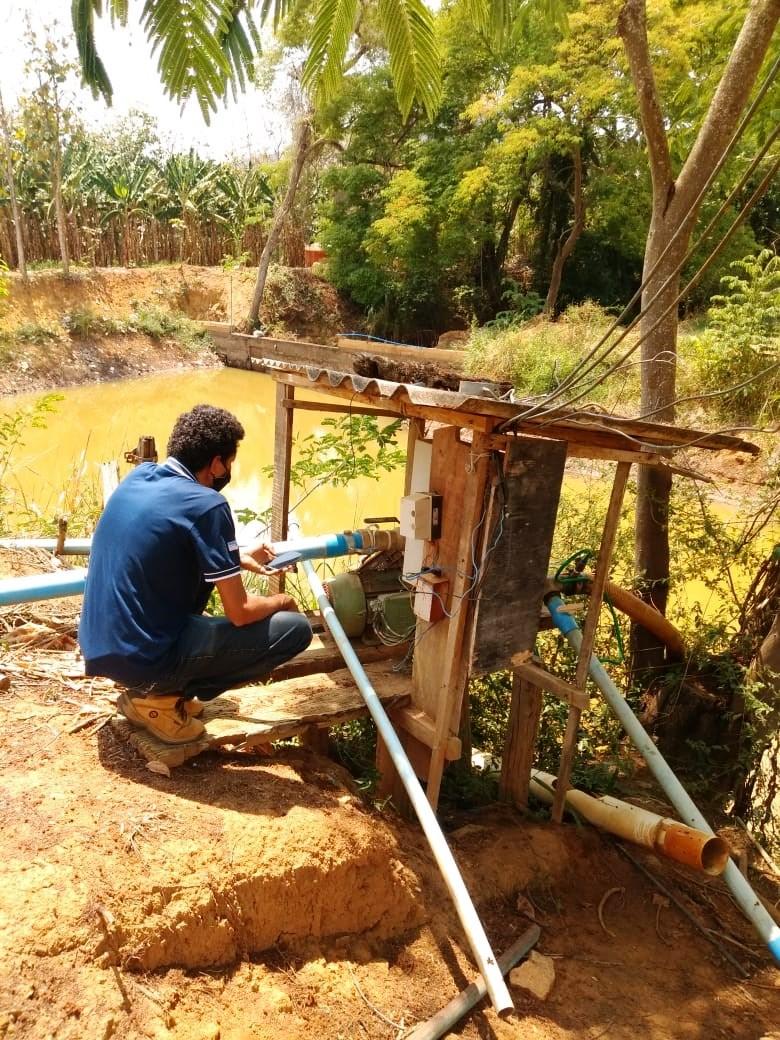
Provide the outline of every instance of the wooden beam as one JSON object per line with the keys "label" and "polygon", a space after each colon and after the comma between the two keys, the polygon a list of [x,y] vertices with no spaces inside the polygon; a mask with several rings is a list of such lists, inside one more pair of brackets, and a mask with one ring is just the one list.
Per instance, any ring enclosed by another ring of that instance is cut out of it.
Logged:
{"label": "wooden beam", "polygon": [[[601,608],[605,584],[608,575],[631,463],[621,462],[617,465],[592,584],[589,605],[583,629],[582,644],[578,659],[575,680],[575,686],[584,692]],[[566,795],[568,791],[577,740],[581,710],[578,706],[572,705],[569,710],[558,774],[552,813],[553,820],[558,823],[562,821]]]}
{"label": "wooden beam", "polygon": [[554,675],[538,665],[528,661],[515,667],[514,673],[527,683],[537,686],[553,695],[565,703],[581,709],[588,707],[589,699],[587,693]]}
{"label": "wooden beam", "polygon": [[[457,511],[457,542],[448,548],[444,538],[432,547],[450,583],[450,616],[434,626],[441,629],[437,646],[426,646],[423,654],[415,654],[415,705],[423,682],[428,686],[428,695],[435,694],[435,709],[431,712],[436,726],[426,793],[432,808],[437,806],[446,754],[447,739],[459,723],[461,703],[469,675],[468,631],[473,615],[470,593],[473,584],[472,539],[484,510],[490,458],[482,435],[475,434],[470,451],[452,453],[453,440],[439,440],[442,451],[432,470],[432,490],[437,490],[435,480],[451,479],[465,470],[465,476],[456,495],[454,485],[444,489],[443,516],[452,515],[453,497]],[[437,435],[434,435],[434,456],[437,451]],[[418,639],[423,636],[418,622]],[[440,431],[447,439],[449,431]],[[425,667],[417,667],[424,660]]]}
{"label": "wooden beam", "polygon": [[485,432],[491,432],[497,423],[494,418],[449,408],[430,405],[416,405],[409,401],[399,398],[389,398],[364,392],[357,394],[351,385],[334,387],[311,383],[307,377],[294,373],[271,371],[273,380],[293,386],[302,387],[314,392],[324,392],[351,401],[358,399],[374,407],[391,410],[394,415],[405,418],[415,417],[439,422],[444,426],[453,426],[459,428],[469,428]]}
{"label": "wooden beam", "polygon": [[[429,715],[420,709],[413,706],[407,706],[394,715],[394,722],[403,729],[429,748],[433,748],[436,738],[436,729],[434,721]],[[461,739],[457,736],[451,733],[447,738],[445,748],[445,760],[450,761],[457,760],[461,754]]]}
{"label": "wooden beam", "polygon": [[353,415],[363,415],[398,418],[397,412],[386,409],[367,408],[360,405],[345,405],[296,399],[283,402],[283,406],[290,409]]}
{"label": "wooden beam", "polygon": [[[290,473],[292,454],[294,411],[287,405],[294,401],[295,387],[279,383],[276,386],[275,434],[274,439],[271,537],[271,541],[282,541],[287,537],[290,491]],[[268,580],[269,593],[273,594],[281,592],[285,589],[285,574],[273,574]]]}
{"label": "wooden beam", "polygon": [[527,807],[531,772],[543,700],[541,689],[524,678],[518,670],[513,675],[512,696],[507,733],[503,756],[499,787],[500,800],[512,803],[519,808]]}

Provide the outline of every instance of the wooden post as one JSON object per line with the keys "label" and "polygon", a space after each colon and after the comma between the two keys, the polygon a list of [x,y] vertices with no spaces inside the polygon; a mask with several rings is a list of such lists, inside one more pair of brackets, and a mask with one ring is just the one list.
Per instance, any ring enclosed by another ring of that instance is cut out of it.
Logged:
{"label": "wooden post", "polygon": [[500,800],[510,802],[519,808],[527,807],[531,771],[542,706],[542,690],[513,672],[512,695],[507,737],[502,762],[499,790]]}
{"label": "wooden post", "polygon": [[404,485],[404,495],[410,495],[413,469],[414,451],[416,442],[424,438],[425,427],[425,423],[423,419],[415,418],[410,418],[409,423],[406,456],[405,476]]}
{"label": "wooden post", "polygon": [[[582,645],[578,658],[575,685],[579,690],[585,690],[598,621],[601,609],[604,589],[609,570],[631,463],[622,460],[617,465],[592,584],[589,605],[583,630]],[[568,791],[578,734],[581,708],[572,705],[569,710],[557,780],[552,815],[553,820],[559,824],[562,820],[566,795]]]}
{"label": "wooden post", "polygon": [[[271,541],[281,541],[287,537],[290,490],[290,471],[292,455],[294,411],[290,404],[294,399],[295,387],[277,382],[276,387],[275,433],[274,440],[271,534]],[[268,579],[269,593],[274,594],[285,590],[285,574],[274,574]]]}
{"label": "wooden post", "polygon": [[[415,701],[427,697],[435,723],[426,793],[432,808],[437,807],[449,735],[459,724],[461,704],[470,669],[468,627],[472,619],[473,563],[473,537],[484,511],[489,459],[483,434],[475,432],[470,450],[460,444],[457,429],[449,428],[434,435],[434,468],[432,472],[432,486],[436,477],[449,485],[442,487],[444,524],[458,539],[444,537],[431,548],[450,583],[450,616],[434,625],[438,632],[430,633],[427,624],[418,622],[417,639],[425,638],[424,648],[414,659]],[[458,523],[454,530],[448,516],[457,516]]]}

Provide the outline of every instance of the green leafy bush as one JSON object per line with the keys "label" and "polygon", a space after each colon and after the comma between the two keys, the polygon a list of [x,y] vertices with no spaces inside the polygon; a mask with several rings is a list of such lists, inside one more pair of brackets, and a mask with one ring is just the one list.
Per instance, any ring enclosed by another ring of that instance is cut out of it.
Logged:
{"label": "green leafy bush", "polygon": [[[587,301],[581,304],[570,306],[557,322],[536,317],[517,327],[500,327],[493,323],[473,331],[467,350],[467,371],[481,377],[512,382],[517,391],[525,395],[547,394],[556,389],[611,324],[611,317],[597,304]],[[612,395],[635,394],[637,389],[636,368],[627,368],[623,374],[596,388],[588,394],[586,400],[604,401]],[[596,368],[589,380],[595,378],[604,369]],[[628,336],[625,343],[632,342]]]}
{"label": "green leafy bush", "polygon": [[686,349],[693,361],[694,386],[684,386],[684,393],[704,393],[734,388],[710,399],[715,409],[732,418],[755,420],[761,415],[771,419],[780,409],[780,256],[766,248],[759,253],[730,264],[735,273],[721,278],[725,293],[713,296],[706,331],[688,341]]}

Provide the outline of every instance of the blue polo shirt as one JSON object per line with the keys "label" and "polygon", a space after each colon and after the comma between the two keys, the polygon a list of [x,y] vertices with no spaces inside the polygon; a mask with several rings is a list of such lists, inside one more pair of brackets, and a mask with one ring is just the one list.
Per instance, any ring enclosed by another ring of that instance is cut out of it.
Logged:
{"label": "blue polo shirt", "polygon": [[93,537],[78,637],[85,660],[85,674],[106,676],[127,684],[150,682],[162,676],[175,659],[174,647],[189,616],[203,612],[213,583],[240,573],[240,559],[233,520],[227,501],[221,494],[200,484],[178,460],[169,457],[163,464],[145,463],[138,466],[111,495]]}

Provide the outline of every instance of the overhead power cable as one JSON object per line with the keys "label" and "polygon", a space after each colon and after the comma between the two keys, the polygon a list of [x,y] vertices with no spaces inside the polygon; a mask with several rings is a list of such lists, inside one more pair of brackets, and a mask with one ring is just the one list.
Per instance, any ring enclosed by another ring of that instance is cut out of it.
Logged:
{"label": "overhead power cable", "polygon": [[546,396],[544,403],[529,409],[505,423],[503,427],[522,419],[528,419],[538,412],[546,411],[551,401],[563,395],[571,386],[604,360],[636,325],[686,263],[709,233],[741,189],[780,132],[780,127],[777,127],[741,179],[709,223],[695,245],[691,247],[675,271],[669,276],[664,284],[608,349],[584,371],[586,365],[608,341],[652,279],[666,256],[687,225],[688,219],[701,202],[771,86],[780,68],[780,54],[774,62],[748,110],[733,134],[716,164],[670,240],[628,303],[595,345],[565,378],[552,394]]}
{"label": "overhead power cable", "polygon": [[[566,417],[565,412],[562,416],[559,409],[568,407],[584,397],[616,371],[663,322],[690,290],[699,282],[706,271],[732,237],[736,230],[753,207],[763,195],[780,168],[780,158],[777,158],[727,231],[694,275],[655,322],[622,356],[597,378],[591,382],[581,391],[562,405],[549,408],[535,410],[537,416],[557,412],[555,417],[541,424],[541,427]],[[523,414],[506,421],[504,426],[525,418]]]}

